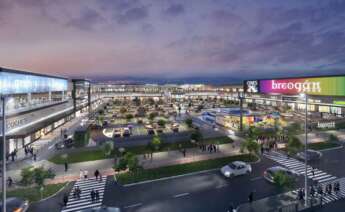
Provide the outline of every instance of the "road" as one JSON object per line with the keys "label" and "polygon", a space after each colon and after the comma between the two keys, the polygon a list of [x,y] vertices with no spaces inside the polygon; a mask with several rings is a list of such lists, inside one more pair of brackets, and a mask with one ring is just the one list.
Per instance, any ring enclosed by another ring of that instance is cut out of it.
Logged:
{"label": "road", "polygon": [[[103,204],[110,206],[115,206],[120,207],[126,211],[141,211],[139,212],[149,211],[225,211],[231,202],[236,205],[247,201],[248,194],[252,191],[255,191],[254,198],[258,199],[277,194],[282,192],[282,190],[268,182],[262,177],[263,173],[266,168],[277,164],[264,158],[261,162],[253,165],[253,172],[249,175],[236,177],[232,179],[227,179],[222,176],[218,170],[211,171],[206,173],[199,174],[161,181],[158,181],[126,187],[120,186],[113,182],[109,183],[105,192],[105,196]],[[299,179],[297,186],[302,186],[304,179]]]}

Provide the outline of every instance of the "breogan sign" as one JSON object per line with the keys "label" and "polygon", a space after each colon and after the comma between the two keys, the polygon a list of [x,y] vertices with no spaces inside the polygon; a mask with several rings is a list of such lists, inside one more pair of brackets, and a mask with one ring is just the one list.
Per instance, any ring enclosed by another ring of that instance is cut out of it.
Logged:
{"label": "breogan sign", "polygon": [[301,93],[305,93],[311,95],[316,95],[339,96],[345,96],[345,76],[331,76],[329,77],[320,77],[298,78],[279,79],[263,80],[249,80],[244,82],[244,88],[245,92],[252,93],[275,94],[297,95]]}

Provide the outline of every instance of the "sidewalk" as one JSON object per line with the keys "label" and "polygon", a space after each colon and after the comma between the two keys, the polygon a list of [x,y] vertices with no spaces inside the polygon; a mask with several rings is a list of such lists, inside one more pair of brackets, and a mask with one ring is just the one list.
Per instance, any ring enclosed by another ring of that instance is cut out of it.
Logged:
{"label": "sidewalk", "polygon": [[146,158],[142,155],[138,156],[139,162],[141,166],[145,169],[158,168],[158,167],[167,166],[178,164],[190,163],[193,162],[212,159],[236,155],[240,154],[239,142],[234,141],[234,143],[230,144],[222,144],[217,146],[217,152],[210,153],[207,151],[202,152],[199,148],[195,148],[187,149],[186,156],[184,157],[182,152],[177,150],[165,152],[160,152],[152,154],[154,159]]}

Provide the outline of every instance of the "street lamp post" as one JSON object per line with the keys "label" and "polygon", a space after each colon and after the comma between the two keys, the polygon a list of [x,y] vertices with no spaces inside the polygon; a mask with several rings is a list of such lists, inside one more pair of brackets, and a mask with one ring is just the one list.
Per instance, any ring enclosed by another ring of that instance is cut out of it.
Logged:
{"label": "street lamp post", "polygon": [[244,96],[243,92],[239,92],[238,95],[240,106],[240,132],[244,131],[243,130],[243,100]]}
{"label": "street lamp post", "polygon": [[307,168],[307,153],[308,135],[308,95],[306,94],[301,94],[301,96],[305,101],[305,145],[304,149],[305,159],[305,205],[307,208],[308,204],[308,185]]}
{"label": "street lamp post", "polygon": [[2,208],[2,212],[6,212],[6,144],[5,131],[6,125],[5,113],[6,97],[2,95],[1,97],[2,105],[2,203],[3,201]]}

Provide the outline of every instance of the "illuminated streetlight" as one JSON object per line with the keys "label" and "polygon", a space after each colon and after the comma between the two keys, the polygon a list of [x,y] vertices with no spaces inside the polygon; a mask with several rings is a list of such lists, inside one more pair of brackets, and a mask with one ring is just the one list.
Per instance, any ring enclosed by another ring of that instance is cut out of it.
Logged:
{"label": "illuminated streetlight", "polygon": [[304,150],[305,158],[305,206],[309,205],[308,204],[308,186],[307,169],[307,152],[308,128],[308,95],[304,93],[300,93],[302,94],[299,94],[299,98],[303,100],[305,100],[305,146]]}

